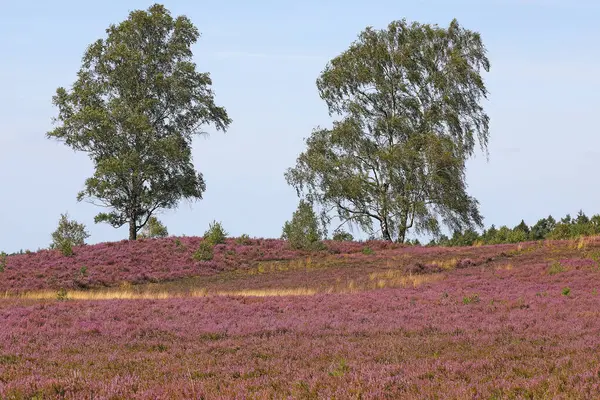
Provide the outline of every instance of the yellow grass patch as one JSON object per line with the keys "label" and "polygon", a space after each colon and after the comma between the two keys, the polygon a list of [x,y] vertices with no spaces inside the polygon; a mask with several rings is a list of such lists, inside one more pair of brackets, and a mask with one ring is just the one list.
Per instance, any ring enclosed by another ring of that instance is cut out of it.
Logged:
{"label": "yellow grass patch", "polygon": [[574,246],[577,250],[582,250],[586,249],[588,245],[592,240],[592,238],[588,237],[581,237],[575,241]]}
{"label": "yellow grass patch", "polygon": [[441,280],[446,276],[442,274],[412,275],[413,274],[405,275],[402,271],[394,270],[388,270],[384,272],[378,272],[369,274],[370,281],[375,281],[375,288],[394,287],[411,287],[415,288],[424,284]]}
{"label": "yellow grass patch", "polygon": [[452,258],[452,259],[436,261],[433,261],[432,264],[444,269],[448,270],[453,269],[458,265],[459,260],[456,258]]}
{"label": "yellow grass patch", "polygon": [[496,270],[507,270],[509,271],[513,269],[513,265],[511,263],[507,263],[509,264],[506,264],[496,267]]}
{"label": "yellow grass patch", "polygon": [[[189,298],[213,296],[245,296],[260,297],[283,296],[305,296],[317,294],[317,290],[308,288],[272,289],[249,289],[233,291],[219,291],[209,292],[205,289],[198,290],[186,293],[172,293],[164,291],[158,292],[136,292],[126,289],[116,289],[97,291],[84,291],[76,290],[63,292],[62,298],[73,300],[111,300],[115,299],[128,300],[141,300],[148,299],[155,300],[177,298]],[[0,297],[5,299],[16,298],[34,300],[50,300],[59,298],[59,291],[43,290],[15,294],[15,293],[6,292]]]}

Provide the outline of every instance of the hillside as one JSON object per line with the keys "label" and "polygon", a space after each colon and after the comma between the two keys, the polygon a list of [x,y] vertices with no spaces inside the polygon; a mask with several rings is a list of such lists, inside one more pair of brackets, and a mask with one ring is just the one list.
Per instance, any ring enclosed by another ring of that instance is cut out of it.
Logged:
{"label": "hillside", "polygon": [[[195,262],[190,258],[200,238],[168,238],[77,247],[72,258],[50,251],[8,257],[8,266],[0,276],[1,289],[8,292],[0,302],[0,398],[228,398],[436,398],[440,399],[593,398],[600,388],[598,287],[600,283],[600,238],[474,247],[432,248],[381,243],[327,242],[327,249],[313,254],[287,250],[284,241],[257,239],[243,246],[230,239],[216,251],[212,262]],[[88,270],[85,278],[76,277],[84,263]]]}
{"label": "hillside", "polygon": [[[283,284],[295,286],[302,285],[306,275],[297,273],[311,271],[311,284],[323,288],[329,284],[354,281],[362,282],[369,275],[388,271],[396,275],[409,273],[416,274],[431,273],[500,261],[516,255],[514,245],[505,245],[451,248],[410,246],[381,241],[363,242],[346,242],[326,241],[326,250],[314,252],[291,250],[285,241],[274,239],[251,239],[242,244],[237,239],[227,239],[226,243],[215,246],[212,261],[198,261],[192,256],[203,239],[198,237],[168,238],[113,242],[75,247],[73,256],[64,256],[57,250],[41,250],[7,257],[6,266],[0,276],[0,292],[17,293],[46,289],[56,290],[93,289],[114,287],[125,285],[157,284],[194,278],[198,282],[219,282],[224,276],[229,281],[243,281],[242,287],[274,284],[277,288]],[[522,243],[521,248],[543,252],[539,249],[541,242]],[[278,272],[275,282],[269,282],[274,272]]]}

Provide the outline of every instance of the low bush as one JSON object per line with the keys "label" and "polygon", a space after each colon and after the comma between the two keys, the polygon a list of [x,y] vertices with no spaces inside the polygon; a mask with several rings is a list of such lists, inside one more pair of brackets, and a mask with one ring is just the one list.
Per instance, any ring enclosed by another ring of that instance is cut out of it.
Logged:
{"label": "low bush", "polygon": [[214,256],[214,245],[207,240],[203,240],[199,245],[196,251],[193,253],[192,258],[196,261],[211,261]]}

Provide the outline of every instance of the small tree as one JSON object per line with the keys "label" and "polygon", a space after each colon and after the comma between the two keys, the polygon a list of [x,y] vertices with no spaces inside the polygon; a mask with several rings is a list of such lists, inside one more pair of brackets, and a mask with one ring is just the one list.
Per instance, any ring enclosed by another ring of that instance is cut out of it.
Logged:
{"label": "small tree", "polygon": [[317,250],[323,248],[322,239],[325,233],[319,227],[319,221],[310,203],[301,200],[296,211],[293,214],[291,221],[286,221],[283,228],[282,239],[288,240],[291,247],[295,249]]}
{"label": "small tree", "polygon": [[148,221],[142,230],[140,234],[140,238],[159,238],[168,236],[168,229],[155,217],[153,216],[148,219]]}
{"label": "small tree", "polygon": [[85,225],[69,219],[68,213],[62,214],[61,215],[57,229],[51,234],[53,242],[49,245],[51,249],[59,249],[66,255],[72,255],[71,246],[79,246],[85,244],[85,240],[91,235],[85,230]]}
{"label": "small tree", "polygon": [[351,241],[354,239],[352,234],[349,233],[342,230],[338,230],[334,232],[332,239],[335,241]]}
{"label": "small tree", "polygon": [[204,239],[209,243],[213,245],[225,243],[225,240],[229,233],[225,231],[221,223],[216,221],[209,224],[209,228],[204,234]]}

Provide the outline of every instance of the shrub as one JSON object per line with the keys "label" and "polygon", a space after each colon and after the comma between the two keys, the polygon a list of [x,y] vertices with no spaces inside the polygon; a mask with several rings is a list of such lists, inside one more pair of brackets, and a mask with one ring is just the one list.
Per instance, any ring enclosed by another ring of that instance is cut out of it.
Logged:
{"label": "shrub", "polygon": [[175,244],[176,249],[180,251],[184,251],[185,249],[185,245],[183,245],[183,244],[179,238],[176,238],[174,242]]}
{"label": "shrub", "polygon": [[204,239],[209,243],[213,245],[225,243],[225,240],[228,234],[223,228],[221,222],[214,221],[209,224],[209,228],[204,234]]}
{"label": "shrub", "polygon": [[4,252],[0,252],[0,272],[4,272],[6,268],[7,264],[7,254]]}
{"label": "shrub", "polygon": [[155,217],[153,216],[148,219],[142,231],[138,237],[141,238],[160,238],[168,236],[168,229]]}
{"label": "shrub", "polygon": [[480,299],[478,294],[474,294],[472,295],[463,297],[463,304],[468,305],[466,304],[479,303]]}
{"label": "shrub", "polygon": [[565,296],[569,296],[571,291],[569,287],[566,287],[562,289],[562,294]]}
{"label": "shrub", "polygon": [[69,257],[73,255],[74,255],[74,253],[72,247],[71,242],[67,241],[62,241],[58,246],[58,248],[62,255],[65,256]]}
{"label": "shrub", "polygon": [[551,275],[557,274],[565,271],[564,267],[562,266],[560,262],[554,261],[548,269],[548,274]]}
{"label": "shrub", "polygon": [[291,248],[295,249],[314,250],[321,250],[324,246],[322,242],[323,232],[319,227],[319,223],[316,215],[310,203],[301,200],[296,211],[293,214],[291,221],[286,221],[283,228],[282,239],[287,240]]}
{"label": "shrub", "polygon": [[362,253],[366,255],[370,255],[374,254],[374,252],[371,248],[367,246],[362,249]]}
{"label": "shrub", "polygon": [[353,235],[352,235],[349,233],[342,230],[338,230],[334,232],[333,237],[332,239],[335,241],[353,241]]}
{"label": "shrub", "polygon": [[200,244],[197,250],[193,253],[192,258],[196,261],[211,261],[214,256],[213,244],[208,241],[203,240]]}
{"label": "shrub", "polygon": [[239,245],[251,245],[252,243],[251,239],[250,239],[249,235],[245,234],[243,234],[238,238],[236,239],[236,243]]}
{"label": "shrub", "polygon": [[84,225],[68,218],[68,214],[61,214],[61,217],[57,229],[51,234],[53,241],[50,245],[50,249],[59,249],[63,255],[73,255],[72,246],[79,246],[85,244],[85,239],[90,236],[86,230]]}

